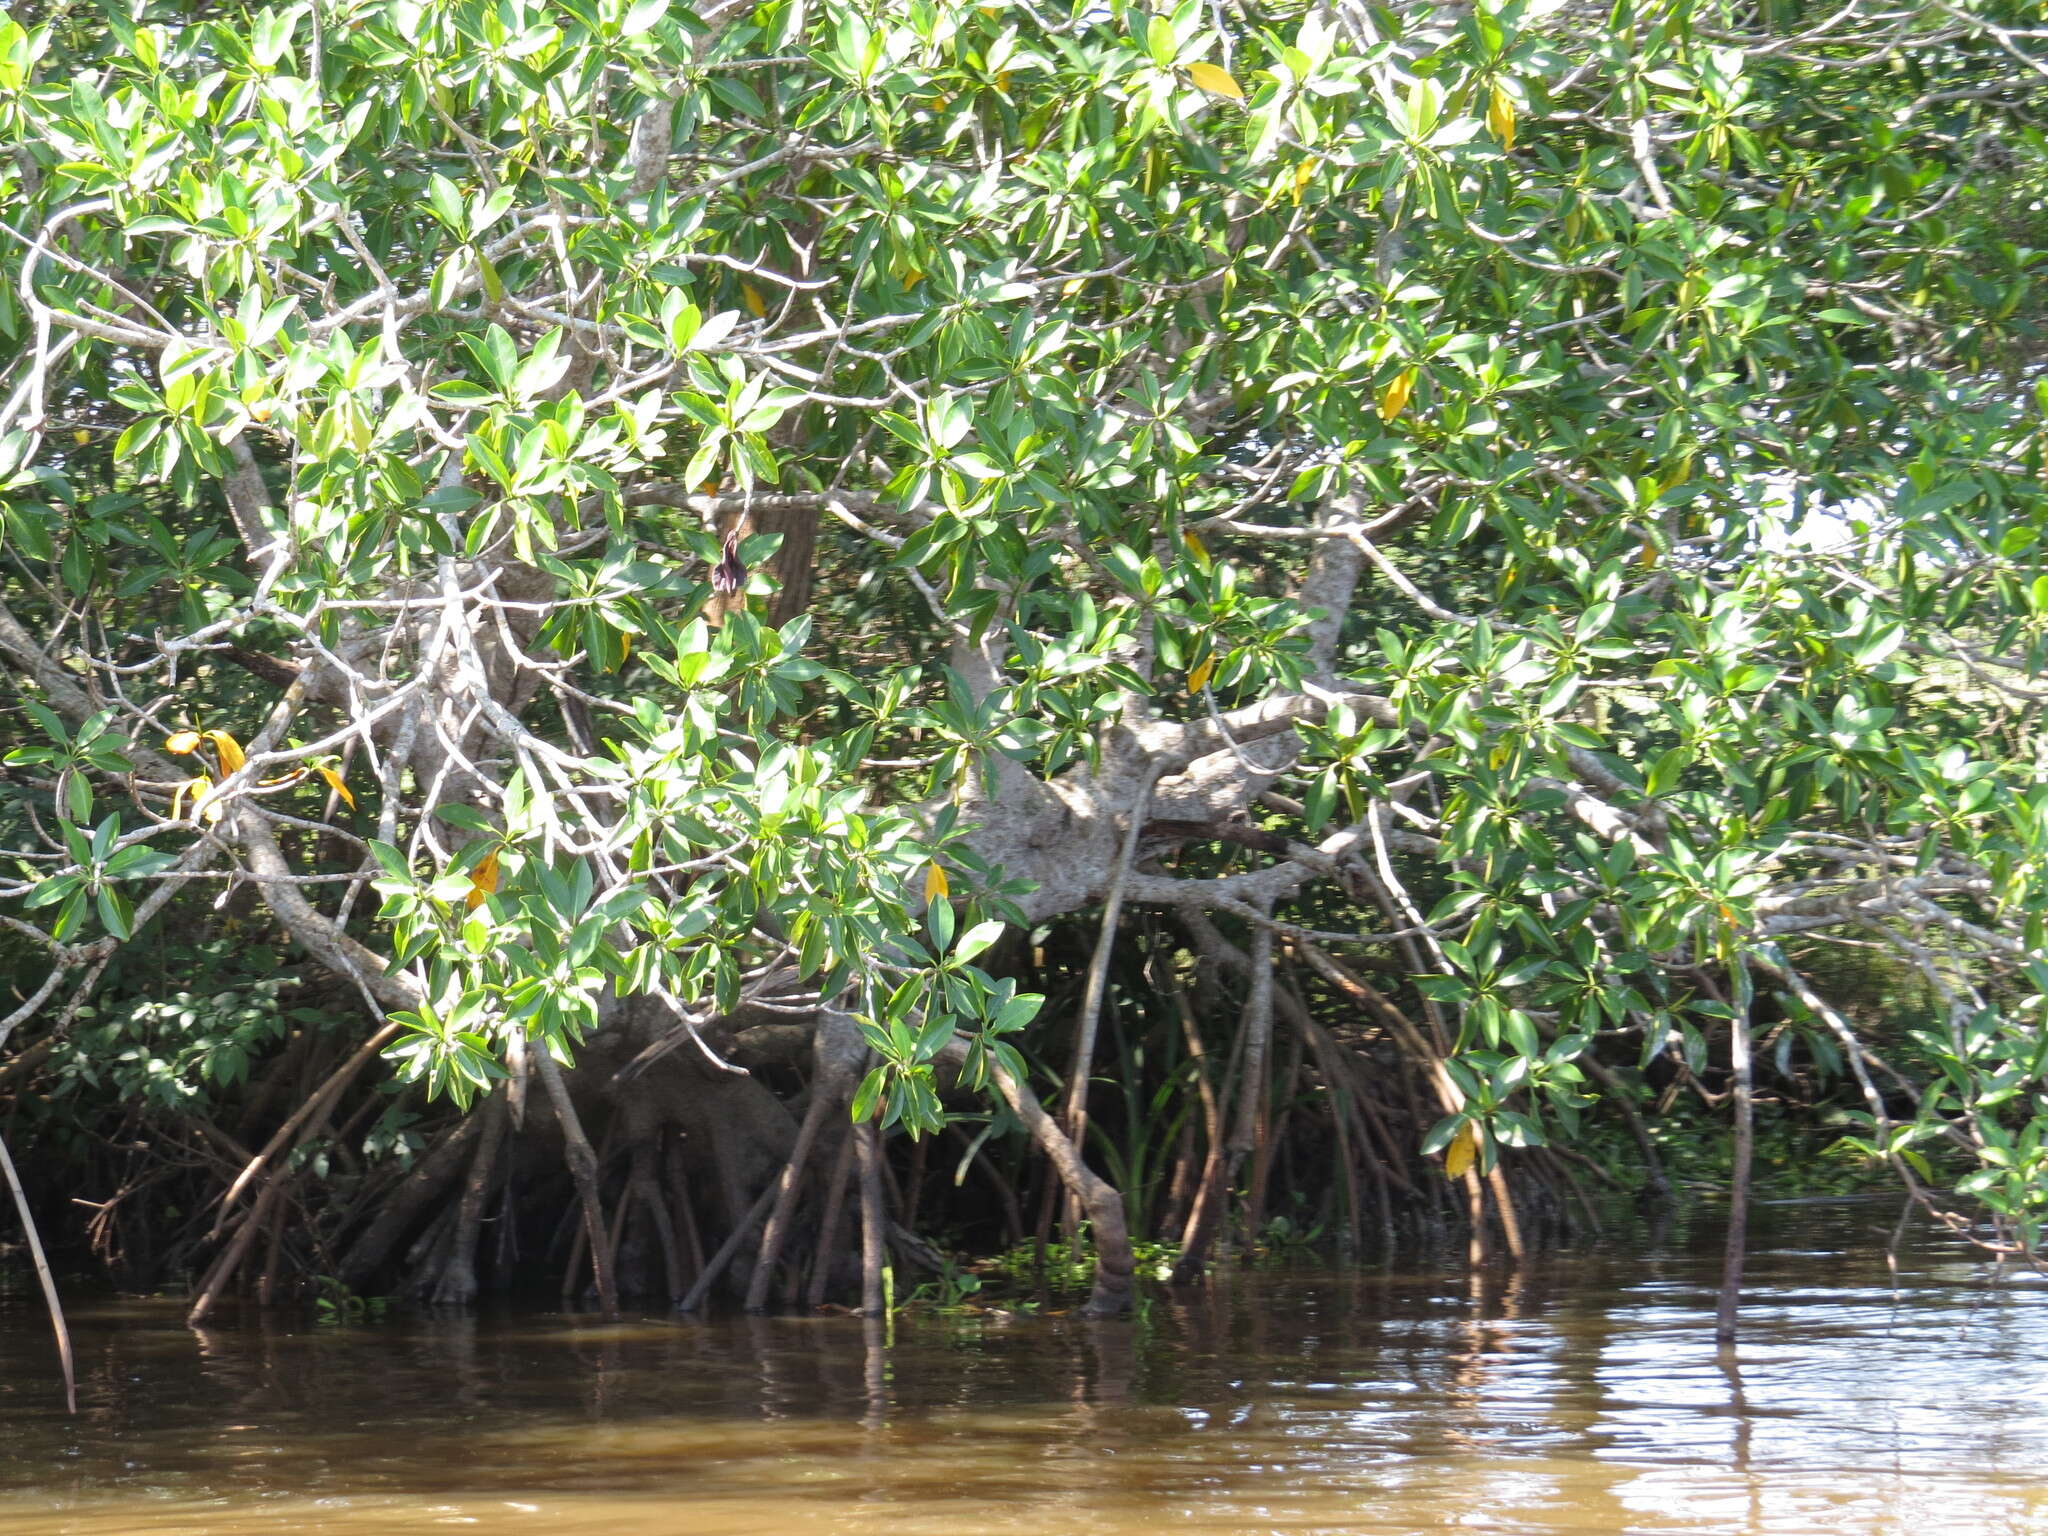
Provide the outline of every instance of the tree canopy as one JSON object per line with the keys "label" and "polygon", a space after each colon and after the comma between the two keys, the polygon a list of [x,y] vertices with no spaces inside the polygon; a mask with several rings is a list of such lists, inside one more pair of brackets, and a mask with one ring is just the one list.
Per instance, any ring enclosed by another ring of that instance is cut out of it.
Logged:
{"label": "tree canopy", "polygon": [[[5,264],[0,661],[21,704],[0,796],[0,913],[22,977],[0,1031],[141,1093],[88,1001],[153,923],[218,934],[226,910],[327,976],[347,1045],[232,1176],[200,1302],[233,1280],[373,1063],[419,1087],[381,1103],[482,1105],[424,1138],[381,1110],[385,1154],[450,1203],[435,1262],[464,1300],[499,1147],[552,1127],[606,1299],[624,1210],[672,1175],[652,1157],[615,1167],[582,1122],[717,1114],[743,1036],[788,1047],[746,1087],[783,1119],[724,1222],[756,1247],[756,1305],[792,1224],[852,1121],[936,1134],[983,1093],[992,1132],[1037,1147],[1095,1236],[1098,1308],[1124,1303],[1141,1168],[1108,1179],[1087,1115],[1104,1013],[1135,1007],[1134,945],[1159,998],[1206,965],[1169,1092],[1207,1149],[1182,1237],[1199,1257],[1303,1070],[1324,1088],[1345,1167],[1444,1155],[1474,1229],[1520,1245],[1512,1173],[1573,1142],[1599,1090],[1670,1072],[1747,1105],[1758,1073],[1839,1078],[1866,1143],[1932,1211],[1989,1213],[1991,1245],[2031,1250],[2048,1200],[2041,667],[2048,624],[2038,338],[2048,34],[2013,0],[1218,5],[356,0],[186,10],[143,0],[117,14],[19,7],[0,26]],[[1374,1153],[1335,1051],[1422,1085],[1407,1144]],[[213,1031],[170,1079],[236,1081],[277,1045],[275,1005]],[[1042,1008],[1031,950],[1083,921],[1089,964]],[[1911,1017],[1878,1016],[1848,982],[1886,966]],[[870,1225],[881,1225],[872,1130],[850,1138]],[[398,1195],[371,1272],[427,1215]]]}

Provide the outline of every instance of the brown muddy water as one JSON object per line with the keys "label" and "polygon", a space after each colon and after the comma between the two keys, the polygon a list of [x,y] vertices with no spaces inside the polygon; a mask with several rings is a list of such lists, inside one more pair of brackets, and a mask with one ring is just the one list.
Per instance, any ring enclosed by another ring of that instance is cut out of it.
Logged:
{"label": "brown muddy water", "polygon": [[1396,1270],[1239,1272],[1193,1292],[1155,1296],[1136,1322],[1097,1325],[1062,1316],[902,1319],[892,1340],[856,1319],[650,1318],[608,1327],[573,1315],[515,1312],[324,1327],[280,1315],[190,1333],[170,1301],[77,1305],[81,1414],[65,1418],[32,1296],[0,1300],[0,1532],[8,1536],[382,1536],[456,1529],[555,1536],[915,1536],[1429,1532],[1770,1533],[1774,1536],[2048,1533],[2048,1283],[1981,1265],[1962,1248],[1925,1238],[1908,1245],[1895,1294],[1882,1249],[1893,1210],[1847,1203],[1766,1208],[1753,1254],[1745,1338],[1731,1361],[1713,1348],[1712,1233],[1554,1254],[1512,1278]]}

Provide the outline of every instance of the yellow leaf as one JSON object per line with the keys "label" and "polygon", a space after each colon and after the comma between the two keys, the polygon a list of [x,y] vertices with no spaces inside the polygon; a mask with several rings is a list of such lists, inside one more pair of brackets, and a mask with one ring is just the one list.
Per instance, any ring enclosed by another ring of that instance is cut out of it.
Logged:
{"label": "yellow leaf", "polygon": [[471,873],[470,880],[472,888],[465,900],[466,910],[473,910],[480,905],[499,887],[499,862],[497,852],[493,851],[485,856]]}
{"label": "yellow leaf", "polygon": [[1188,674],[1188,689],[1191,694],[1199,693],[1208,681],[1214,669],[1215,659],[1213,653],[1200,661]]}
{"label": "yellow leaf", "polygon": [[164,744],[167,751],[179,755],[189,754],[197,749],[202,739],[200,733],[188,730],[175,733],[166,739]]}
{"label": "yellow leaf", "polygon": [[1412,367],[1404,370],[1382,388],[1378,397],[1378,411],[1384,422],[1390,423],[1401,414],[1409,402],[1419,371]]}
{"label": "yellow leaf", "polygon": [[200,775],[174,785],[168,818],[174,822],[182,820],[184,800],[189,796],[195,805],[203,798],[212,785],[208,776]]}
{"label": "yellow leaf", "polygon": [[346,785],[341,774],[333,768],[325,766],[316,766],[315,770],[337,796],[351,809],[355,809],[355,803],[352,793]]}
{"label": "yellow leaf", "polygon": [[1218,66],[1205,62],[1195,62],[1188,66],[1189,76],[1195,85],[1209,93],[1233,99],[1242,100],[1244,94],[1240,86],[1228,72]]}
{"label": "yellow leaf", "polygon": [[1183,533],[1183,542],[1188,551],[1200,560],[1207,561],[1210,556],[1205,544],[1197,534],[1191,531],[1187,531]]}
{"label": "yellow leaf", "polygon": [[765,318],[767,313],[767,304],[761,293],[751,285],[743,284],[743,295],[745,306],[751,314],[757,318]]}
{"label": "yellow leaf", "polygon": [[222,730],[210,730],[203,733],[204,737],[213,744],[224,774],[231,774],[240,770],[246,761],[242,748],[232,735]]}
{"label": "yellow leaf", "polygon": [[1062,284],[1061,290],[1062,296],[1072,296],[1080,292],[1088,280],[1084,277],[1074,277]]}
{"label": "yellow leaf", "polygon": [[950,891],[950,886],[945,870],[934,860],[929,864],[924,885],[924,897],[927,903],[948,898]]}
{"label": "yellow leaf", "polygon": [[1461,1178],[1473,1167],[1477,1152],[1477,1134],[1472,1122],[1467,1122],[1458,1131],[1446,1149],[1444,1167],[1446,1178],[1454,1180]]}
{"label": "yellow leaf", "polygon": [[1512,151],[1515,143],[1516,115],[1512,99],[1502,85],[1496,84],[1492,89],[1487,116],[1488,127],[1505,150]]}

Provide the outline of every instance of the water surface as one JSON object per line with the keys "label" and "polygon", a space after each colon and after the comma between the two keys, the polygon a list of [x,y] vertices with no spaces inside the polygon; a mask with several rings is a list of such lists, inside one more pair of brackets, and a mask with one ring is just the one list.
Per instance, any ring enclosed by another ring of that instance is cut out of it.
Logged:
{"label": "water surface", "polygon": [[81,1414],[68,1420],[49,1374],[50,1348],[28,1296],[0,1301],[0,1536],[382,1536],[449,1529],[559,1536],[933,1536],[1204,1533],[1553,1532],[2048,1536],[2048,1288],[1927,1238],[1907,1248],[1896,1294],[1882,1254],[1890,1210],[1847,1204],[1768,1208],[1752,1261],[1744,1341],[1731,1362],[1712,1345],[1712,1244],[1630,1242],[1549,1256],[1516,1277],[1422,1271],[1246,1272],[1152,1303],[1139,1322],[1096,1325],[1061,1316],[901,1321],[892,1342],[855,1318],[597,1321],[528,1311],[325,1327],[283,1314],[190,1333],[172,1301],[78,1306]]}

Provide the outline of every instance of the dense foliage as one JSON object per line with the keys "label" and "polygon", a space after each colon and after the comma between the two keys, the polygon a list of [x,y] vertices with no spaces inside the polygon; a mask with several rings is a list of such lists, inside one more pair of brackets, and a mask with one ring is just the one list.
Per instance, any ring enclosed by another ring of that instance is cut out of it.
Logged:
{"label": "dense foliage", "polygon": [[628,1213],[665,1252],[670,1290],[716,1275],[695,1222],[750,1244],[755,1305],[807,1230],[815,1299],[829,1290],[848,1180],[861,1189],[869,1286],[918,1207],[873,1130],[975,1124],[994,1182],[1056,1177],[1100,1253],[1096,1306],[1121,1305],[1133,1269],[1126,1218],[1201,1257],[1233,1221],[1259,1227],[1276,1156],[1305,1210],[1352,1230],[1449,1172],[1480,1252],[1558,1197],[1600,1086],[1634,1117],[1641,1081],[1734,1102],[1745,1149],[1753,1081],[1850,1097],[1864,1143],[1934,1212],[1988,1212],[1983,1242],[2031,1250],[2048,1206],[2047,803],[2035,717],[2048,611],[2036,347],[2048,41],[2013,1],[1209,6],[339,0],[198,14],[141,0],[124,17],[23,7],[0,26],[7,288],[1,656],[13,690],[0,904],[19,974],[0,1087],[118,1103],[162,1145],[192,1137],[203,1308],[241,1273],[333,1269],[364,1285],[406,1264],[447,1300],[532,1258],[479,1255],[480,1222],[556,1186],[608,1302]]}

